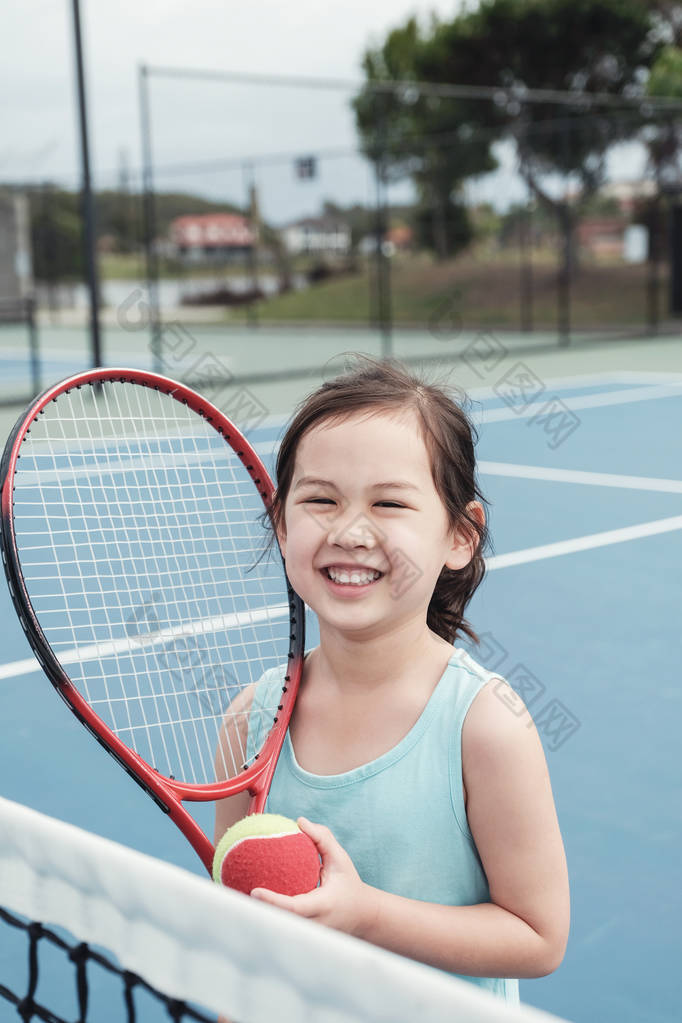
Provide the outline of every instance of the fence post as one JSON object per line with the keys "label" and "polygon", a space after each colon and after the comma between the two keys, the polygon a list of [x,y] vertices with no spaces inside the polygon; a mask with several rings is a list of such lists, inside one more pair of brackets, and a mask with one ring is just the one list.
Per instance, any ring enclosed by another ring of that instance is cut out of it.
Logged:
{"label": "fence post", "polygon": [[143,200],[144,246],[149,309],[149,321],[151,332],[151,345],[153,368],[158,373],[162,368],[161,333],[159,299],[159,274],[158,257],[155,245],[157,229],[153,173],[151,131],[151,113],[149,91],[149,70],[146,65],[139,65],[139,97],[143,163]]}

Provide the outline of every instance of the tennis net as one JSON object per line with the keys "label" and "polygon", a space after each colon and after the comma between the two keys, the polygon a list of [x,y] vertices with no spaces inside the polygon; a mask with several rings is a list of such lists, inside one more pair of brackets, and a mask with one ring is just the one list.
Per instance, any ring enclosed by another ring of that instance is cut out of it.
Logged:
{"label": "tennis net", "polygon": [[362,1020],[390,1023],[461,1021],[468,1023],[550,1023],[557,1018],[529,1007],[511,1008],[470,984],[216,886],[207,880],[6,800],[0,801],[0,1019],[55,1023],[156,1023],[164,1020],[214,1022],[218,1014],[240,1023],[355,1023]]}

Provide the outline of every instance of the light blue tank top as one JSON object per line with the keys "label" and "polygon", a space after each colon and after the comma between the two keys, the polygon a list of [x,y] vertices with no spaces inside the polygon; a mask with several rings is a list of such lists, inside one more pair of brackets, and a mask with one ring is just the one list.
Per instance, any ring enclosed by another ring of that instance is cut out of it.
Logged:
{"label": "light blue tank top", "polygon": [[[350,856],[362,880],[372,886],[404,897],[446,905],[460,906],[491,902],[487,880],[466,819],[462,777],[461,736],[464,719],[477,693],[489,679],[501,677],[479,666],[464,650],[454,648],[447,666],[418,721],[397,745],[377,759],[342,774],[318,776],[300,768],[287,731],[265,810],[292,817],[304,816],[329,828]],[[273,705],[272,690],[281,687],[285,665],[266,672],[256,687],[250,718],[247,754],[249,758],[262,746],[264,728],[268,727],[260,708]],[[518,979],[458,976],[496,994],[511,1004],[519,1004]]]}

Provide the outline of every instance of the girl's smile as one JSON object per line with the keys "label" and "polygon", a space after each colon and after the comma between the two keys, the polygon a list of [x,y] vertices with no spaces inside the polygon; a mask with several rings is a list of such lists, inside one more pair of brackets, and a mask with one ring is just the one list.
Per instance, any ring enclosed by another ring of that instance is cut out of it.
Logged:
{"label": "girl's smile", "polygon": [[323,568],[321,572],[328,582],[331,591],[345,598],[354,597],[365,593],[381,580],[383,573],[356,563],[346,565],[336,564]]}

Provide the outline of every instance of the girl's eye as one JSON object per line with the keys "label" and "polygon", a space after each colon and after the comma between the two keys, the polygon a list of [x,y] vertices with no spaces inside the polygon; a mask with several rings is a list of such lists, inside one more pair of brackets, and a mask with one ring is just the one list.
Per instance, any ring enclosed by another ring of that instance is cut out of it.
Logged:
{"label": "girl's eye", "polygon": [[[310,504],[324,504],[331,505],[335,503],[332,499],[326,498],[310,498],[304,499],[303,503]],[[389,501],[376,502],[376,505],[381,507],[400,508],[404,508],[405,506],[397,502]]]}

